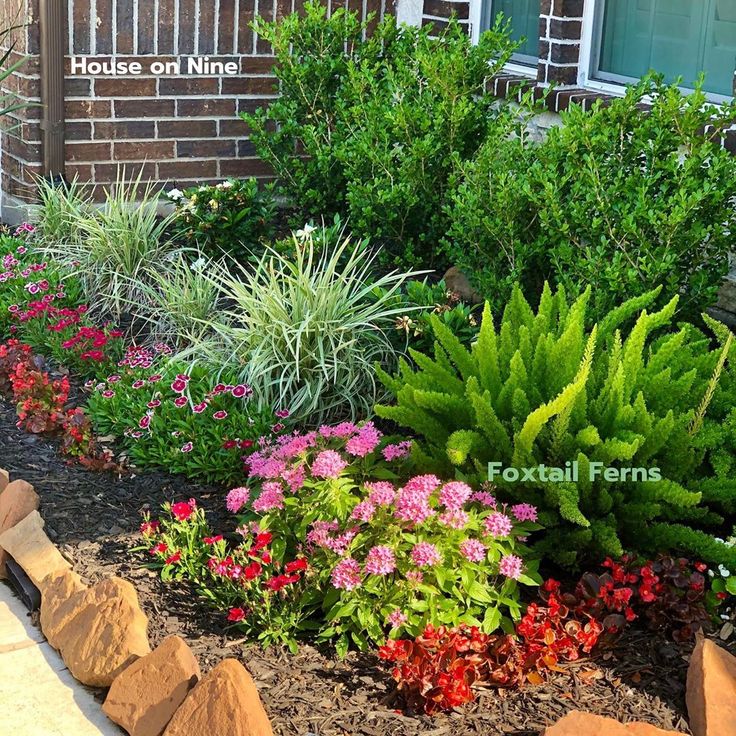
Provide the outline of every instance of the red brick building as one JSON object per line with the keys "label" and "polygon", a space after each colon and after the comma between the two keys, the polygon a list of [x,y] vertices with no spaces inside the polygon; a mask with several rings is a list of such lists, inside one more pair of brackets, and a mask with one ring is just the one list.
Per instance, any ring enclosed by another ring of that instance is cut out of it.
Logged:
{"label": "red brick building", "polygon": [[[33,198],[33,176],[63,168],[63,175],[92,182],[98,192],[113,180],[119,163],[152,179],[182,186],[229,176],[268,176],[268,171],[256,155],[239,112],[265,105],[276,93],[270,70],[273,62],[268,45],[251,30],[250,23],[256,15],[271,20],[299,9],[302,0],[0,0],[0,28],[18,17],[27,19],[28,25],[16,34],[15,60],[27,54],[27,64],[11,77],[6,87],[33,105],[15,114],[16,128],[1,137],[1,216],[11,221],[23,217],[23,204]],[[574,101],[586,105],[597,97],[620,94],[625,85],[653,66],[690,84],[700,70],[707,72],[706,87],[716,100],[731,94],[736,55],[736,0],[449,0],[339,0],[363,15],[395,13],[401,22],[441,27],[453,13],[475,39],[500,11],[510,18],[512,35],[523,42],[506,74],[493,81],[495,92],[502,96],[520,83],[543,88],[556,86],[547,103],[555,113]],[[146,71],[154,61],[164,65],[194,56],[235,64],[236,75],[155,75]],[[71,57],[92,61],[144,62],[144,74],[114,77],[71,72]],[[59,110],[49,120],[49,101],[55,88]],[[49,165],[53,145],[59,163]]]}

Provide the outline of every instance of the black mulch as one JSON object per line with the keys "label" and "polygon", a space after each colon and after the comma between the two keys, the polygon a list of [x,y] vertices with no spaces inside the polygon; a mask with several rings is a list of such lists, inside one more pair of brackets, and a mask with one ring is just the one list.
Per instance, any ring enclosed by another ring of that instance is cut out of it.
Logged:
{"label": "black mulch", "polygon": [[111,473],[97,474],[64,464],[50,442],[17,430],[12,406],[0,401],[0,466],[33,484],[41,496],[48,535],[89,582],[114,573],[134,582],[149,620],[152,646],[174,632],[187,640],[205,671],[225,657],[239,657],[254,676],[278,736],[464,736],[474,734],[534,736],[571,709],[582,709],[628,721],[638,720],[690,734],[685,720],[684,685],[689,649],[645,632],[632,631],[617,647],[596,660],[578,662],[542,686],[529,686],[517,691],[490,691],[482,693],[477,702],[451,714],[434,717],[403,715],[392,694],[392,683],[374,656],[351,654],[343,663],[331,654],[304,645],[297,656],[275,648],[265,652],[223,632],[221,616],[206,607],[182,585],[163,585],[156,574],[143,567],[145,553],[130,551],[142,542],[137,533],[143,511],[156,513],[163,500],[195,498],[218,514],[223,507],[222,492],[158,472],[119,478]]}

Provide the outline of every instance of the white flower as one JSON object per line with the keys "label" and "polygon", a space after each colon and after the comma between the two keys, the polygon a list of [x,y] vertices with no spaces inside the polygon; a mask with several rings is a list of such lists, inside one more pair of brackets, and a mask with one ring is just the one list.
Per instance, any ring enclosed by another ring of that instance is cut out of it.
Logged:
{"label": "white flower", "polygon": [[730,577],[730,571],[723,565],[719,565],[718,569],[720,574],[724,578]]}
{"label": "white flower", "polygon": [[309,237],[314,230],[317,228],[309,224],[305,224],[304,229],[297,230],[295,234],[297,238],[303,240]]}
{"label": "white flower", "polygon": [[172,188],[167,194],[169,198],[175,201],[179,200],[185,196],[182,191],[176,188]]}
{"label": "white flower", "polygon": [[233,186],[233,182],[228,180],[229,181],[225,181],[219,186],[224,189],[228,189],[232,187]]}

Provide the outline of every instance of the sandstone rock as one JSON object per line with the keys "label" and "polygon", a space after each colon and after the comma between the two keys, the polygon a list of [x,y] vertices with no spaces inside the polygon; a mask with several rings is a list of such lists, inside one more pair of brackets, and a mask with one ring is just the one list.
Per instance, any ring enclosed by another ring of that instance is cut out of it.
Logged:
{"label": "sandstone rock", "polygon": [[540,736],[677,736],[676,732],[663,730],[646,723],[634,723],[622,724],[615,720],[592,714],[579,711],[571,711],[553,726],[546,728]]}
{"label": "sandstone rock", "polygon": [[148,619],[140,608],[135,588],[129,583],[119,578],[113,577],[85,590],[73,594],[67,610],[63,611],[61,605],[57,610],[58,623],[64,624],[54,634],[54,645],[58,648],[65,663],[76,679],[89,686],[109,687],[121,672],[139,658],[150,653],[147,632]]}
{"label": "sandstone rock", "polygon": [[174,716],[165,731],[163,736],[273,736],[272,729],[251,676],[237,660],[227,658],[214,667],[194,688]]}
{"label": "sandstone rock", "polygon": [[736,658],[712,641],[701,636],[698,640],[688,668],[686,698],[690,728],[694,736],[736,736]]}
{"label": "sandstone rock", "polygon": [[[22,480],[18,480],[8,483],[7,472],[0,470],[0,534],[13,527],[34,511],[39,508],[40,499],[34,490],[32,485]],[[5,566],[10,554],[0,547],[0,579],[6,577]]]}
{"label": "sandstone rock", "polygon": [[13,527],[0,533],[0,548],[4,549],[23,569],[37,587],[43,592],[43,580],[54,574],[60,574],[71,567],[48,538],[43,530],[44,523],[38,511],[34,510]]}
{"label": "sandstone rock", "polygon": [[61,574],[53,573],[42,581],[43,589],[40,613],[40,624],[45,637],[52,646],[58,649],[59,645],[58,637],[59,633],[64,627],[79,611],[84,598],[83,593],[88,590],[77,574],[69,570],[65,570]]}
{"label": "sandstone rock", "polygon": [[443,279],[448,289],[458,294],[461,300],[468,304],[478,304],[484,301],[482,297],[472,286],[466,275],[461,271],[457,267],[453,266],[444,274]]}
{"label": "sandstone rock", "polygon": [[111,720],[125,729],[130,736],[160,736],[176,711],[181,705],[200,676],[199,666],[195,657],[185,642],[179,636],[169,636],[151,653],[139,659],[122,672],[114,681],[103,706],[103,711]]}

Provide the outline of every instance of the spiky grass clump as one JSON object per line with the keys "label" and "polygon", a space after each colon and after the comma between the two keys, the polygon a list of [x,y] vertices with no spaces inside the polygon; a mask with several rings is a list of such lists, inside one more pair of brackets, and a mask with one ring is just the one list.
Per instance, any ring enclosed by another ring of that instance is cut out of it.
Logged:
{"label": "spiky grass clump", "polygon": [[381,392],[373,368],[374,361],[387,366],[395,365],[396,353],[384,331],[406,307],[396,302],[396,295],[402,283],[413,274],[392,273],[375,278],[373,267],[376,255],[362,247],[355,248],[347,238],[332,250],[318,253],[311,233],[295,239],[294,253],[290,257],[268,249],[253,270],[240,266],[230,270],[220,267],[212,275],[226,308],[213,328],[219,338],[199,346],[198,350],[215,363],[238,371],[241,380],[253,386],[259,400],[269,405],[288,406],[292,416],[311,425],[333,419],[368,415]]}
{"label": "spiky grass clump", "polygon": [[168,272],[177,255],[178,249],[165,234],[172,217],[160,217],[158,213],[158,192],[152,183],[142,185],[140,173],[134,182],[126,183],[124,170],[119,173],[115,186],[105,192],[106,200],[102,209],[79,218],[79,237],[65,242],[50,242],[44,247],[48,255],[62,262],[73,264],[90,305],[106,315],[118,320],[132,308],[145,309],[148,290],[154,272]]}
{"label": "spiky grass clump", "polygon": [[39,245],[45,249],[52,249],[71,244],[81,243],[82,235],[80,228],[81,223],[93,216],[90,193],[81,185],[76,177],[70,182],[55,182],[39,177],[37,181],[38,191],[41,204],[35,208],[35,220],[37,224],[37,234]]}

